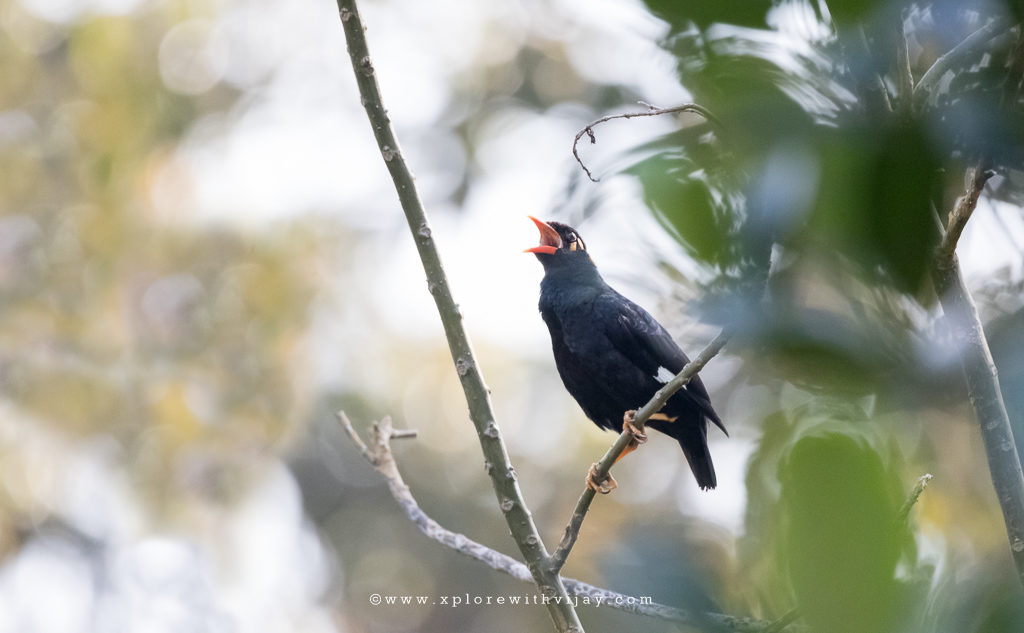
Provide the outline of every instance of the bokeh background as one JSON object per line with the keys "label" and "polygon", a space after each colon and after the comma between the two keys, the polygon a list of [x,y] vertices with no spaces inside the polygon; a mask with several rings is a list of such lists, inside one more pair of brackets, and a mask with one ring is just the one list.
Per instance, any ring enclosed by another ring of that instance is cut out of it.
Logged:
{"label": "bokeh background", "polygon": [[[560,385],[536,303],[541,267],[521,250],[538,240],[527,213],[576,225],[608,282],[655,314],[691,354],[732,320],[741,333],[701,374],[732,436],[710,433],[720,487],[700,493],[674,442],[658,436],[616,468],[619,490],[596,501],[564,574],[677,606],[773,619],[799,604],[806,624],[823,631],[1024,631],[1024,612],[984,454],[949,333],[926,274],[936,223],[962,191],[964,170],[983,157],[997,172],[961,242],[961,263],[989,334],[1014,424],[1024,412],[1024,217],[1021,212],[1022,115],[1015,58],[1019,2],[769,2],[368,0],[360,4],[384,98],[423,197],[527,500],[550,547],[561,533],[589,467],[615,438],[591,425]],[[360,429],[386,414],[420,438],[395,445],[400,466],[422,507],[440,523],[506,553],[516,553],[493,496],[422,270],[359,102],[335,5],[311,0],[0,0],[0,633],[210,631],[396,632],[549,630],[543,607],[371,606],[369,595],[534,595],[534,590],[426,540],[408,521],[338,427],[333,412],[344,408]],[[913,78],[991,19],[1001,25],[915,103],[901,88],[895,35],[904,23]],[[574,134],[598,116],[694,100],[714,111],[721,128],[691,114],[609,122],[580,151],[600,182],[588,182],[569,152]],[[676,630],[677,626],[604,609],[580,609],[587,631]],[[904,523],[896,512],[925,472],[935,478]]]}

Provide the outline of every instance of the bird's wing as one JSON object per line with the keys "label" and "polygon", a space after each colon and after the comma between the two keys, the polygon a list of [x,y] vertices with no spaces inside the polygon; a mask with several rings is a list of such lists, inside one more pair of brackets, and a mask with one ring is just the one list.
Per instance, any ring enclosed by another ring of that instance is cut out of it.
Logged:
{"label": "bird's wing", "polygon": [[[655,320],[645,309],[616,293],[602,296],[598,301],[597,309],[607,315],[598,321],[604,325],[605,334],[614,347],[632,363],[651,375],[660,383],[666,383],[686,366],[689,360],[662,325]],[[712,406],[709,395],[699,376],[694,376],[684,388],[678,392],[698,406],[711,421],[725,431],[724,426]]]}

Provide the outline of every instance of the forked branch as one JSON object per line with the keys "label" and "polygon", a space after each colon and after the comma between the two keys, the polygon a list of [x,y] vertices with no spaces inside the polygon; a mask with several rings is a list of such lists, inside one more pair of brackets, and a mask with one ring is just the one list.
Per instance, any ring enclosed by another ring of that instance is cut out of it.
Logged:
{"label": "forked branch", "polygon": [[[533,577],[526,565],[500,552],[494,550],[463,535],[446,529],[430,517],[421,509],[401,475],[390,447],[390,439],[414,436],[412,432],[395,430],[390,419],[386,417],[371,426],[369,446],[361,439],[344,412],[338,412],[338,417],[344,429],[366,459],[386,481],[391,495],[409,518],[426,536],[457,552],[479,561],[520,581],[533,582]],[[635,614],[691,625],[707,624],[715,630],[725,629],[740,633],[764,633],[772,623],[717,613],[688,611],[600,588],[572,578],[561,578],[569,595],[584,603],[600,607],[607,607]]]}

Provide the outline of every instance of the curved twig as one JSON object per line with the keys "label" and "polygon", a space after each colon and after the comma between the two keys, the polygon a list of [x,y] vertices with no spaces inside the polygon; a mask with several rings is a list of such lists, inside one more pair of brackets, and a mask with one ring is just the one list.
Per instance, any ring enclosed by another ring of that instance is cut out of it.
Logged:
{"label": "curved twig", "polygon": [[589,179],[594,183],[600,180],[594,177],[589,169],[582,160],[578,152],[578,143],[584,135],[588,136],[591,144],[596,144],[596,138],[593,128],[598,125],[616,119],[628,119],[640,117],[658,116],[668,114],[683,112],[694,112],[721,128],[721,123],[711,112],[702,106],[692,103],[688,103],[668,108],[658,108],[647,104],[649,109],[647,111],[605,116],[595,120],[588,124],[575,135],[572,150],[573,155]]}

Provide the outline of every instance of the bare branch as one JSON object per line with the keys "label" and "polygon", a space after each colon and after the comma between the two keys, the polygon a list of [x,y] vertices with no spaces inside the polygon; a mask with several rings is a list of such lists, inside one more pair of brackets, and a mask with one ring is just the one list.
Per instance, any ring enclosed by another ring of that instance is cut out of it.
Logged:
{"label": "bare branch", "polygon": [[605,116],[591,122],[576,134],[572,147],[572,152],[575,158],[589,179],[593,182],[598,182],[589,169],[582,160],[578,152],[578,143],[584,135],[588,136],[591,144],[596,144],[596,138],[593,128],[598,125],[616,119],[626,119],[655,116],[683,112],[694,112],[716,125],[721,126],[720,121],[705,108],[696,104],[689,103],[669,108],[659,108],[646,104],[650,108],[646,111]]}
{"label": "bare branch", "polygon": [[950,213],[943,238],[936,252],[937,265],[949,267],[955,265],[954,254],[962,232],[975,209],[986,182],[994,175],[993,171],[986,169],[981,161],[977,165],[970,174],[968,186],[964,196],[960,197]]}
{"label": "bare branch", "polygon": [[559,633],[582,633],[583,629],[558,574],[550,572],[547,563],[547,552],[520,489],[492,409],[489,392],[462,321],[462,316],[451,292],[424,208],[418,194],[412,174],[405,161],[384,106],[355,0],[338,0],[339,13],[360,95],[383,159],[392,179],[416,246],[445,331],[448,344],[467,402],[471,418],[478,435],[493,488],[511,533],[541,593],[550,599],[544,603]]}
{"label": "bare branch", "polygon": [[936,255],[932,271],[933,282],[941,305],[959,350],[970,402],[978,422],[996,495],[1001,507],[1013,558],[1020,582],[1024,585],[1024,476],[998,379],[997,372],[976,306],[963,280],[955,250],[958,235],[971,215],[987,176],[979,165],[971,175],[968,191],[958,201],[950,216],[949,226]]}
{"label": "bare branch", "polygon": [[915,486],[907,500],[900,509],[897,514],[897,524],[901,525],[907,522],[911,511],[930,482],[934,477],[930,474],[926,474],[919,478]]}
{"label": "bare branch", "polygon": [[[727,343],[732,334],[731,328],[726,328],[696,357],[690,362],[671,380],[656,392],[652,399],[636,412],[634,420],[635,426],[642,431],[647,420],[664,406],[672,395],[687,384]],[[551,569],[556,572],[564,566],[569,554],[577,539],[582,524],[596,493],[588,486],[581,495],[558,546],[550,558]],[[594,481],[601,481],[607,478],[611,467],[632,439],[632,431],[624,430],[597,464],[594,476]]]}
{"label": "bare branch", "polygon": [[[347,433],[370,464],[384,477],[392,496],[412,522],[428,537],[455,551],[479,561],[520,581],[533,582],[533,577],[527,566],[511,557],[494,550],[463,535],[446,529],[431,518],[421,509],[399,471],[390,447],[390,439],[407,436],[407,431],[394,430],[388,417],[371,425],[370,448],[365,444],[344,412],[338,412],[337,416]],[[718,613],[688,611],[656,603],[597,587],[575,579],[565,578],[562,581],[569,595],[580,600],[588,599],[591,604],[608,607],[640,615],[688,624],[708,623],[742,633],[763,633],[770,623],[747,618],[739,618]]]}

